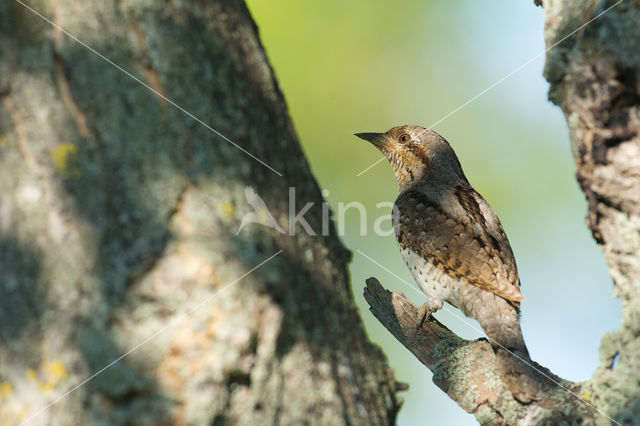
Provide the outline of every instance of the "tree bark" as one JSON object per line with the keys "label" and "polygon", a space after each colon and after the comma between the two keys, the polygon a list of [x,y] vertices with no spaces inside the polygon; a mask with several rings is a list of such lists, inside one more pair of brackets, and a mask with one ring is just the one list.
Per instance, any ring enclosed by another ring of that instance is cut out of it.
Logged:
{"label": "tree bark", "polygon": [[[0,3],[0,422],[39,424],[393,424],[400,404],[396,382],[380,349],[368,341],[353,301],[346,267],[351,255],[339,241],[332,223],[323,222],[322,197],[299,145],[281,93],[259,41],[256,28],[242,0],[95,1],[35,0],[27,4],[150,87],[141,84],[13,0]],[[318,236],[314,237],[297,223],[294,236],[254,224],[235,235],[244,213],[251,212],[243,194],[248,185],[262,198],[282,228],[288,232],[289,187],[295,187],[295,212],[313,201],[314,205],[304,217]],[[196,121],[195,116],[268,165],[262,164]],[[189,116],[156,94],[161,94],[193,115]]]}
{"label": "tree bark", "polygon": [[608,411],[611,417],[624,424],[640,424],[640,325],[640,49],[640,2],[626,0],[616,5],[617,1],[579,2],[545,0],[544,5],[547,12],[545,31],[546,45],[551,46],[565,34],[601,13],[606,12],[578,33],[548,53],[544,74],[550,84],[549,99],[563,109],[569,128],[572,148],[577,168],[577,179],[588,200],[587,224],[604,254],[613,282],[613,294],[622,299],[622,328],[604,336],[601,343],[600,354],[602,363],[593,376],[593,401]]}
{"label": "tree bark", "polygon": [[[512,397],[499,376],[495,356],[488,341],[464,341],[432,318],[415,333],[416,307],[400,295],[388,292],[373,278],[367,281],[365,295],[373,313],[390,332],[433,372],[434,382],[468,412],[473,413],[481,424],[640,424],[640,256],[640,49],[640,2],[627,0],[616,5],[617,0],[578,2],[567,0],[543,0],[543,5],[547,13],[545,35],[548,51],[544,75],[550,84],[549,99],[562,108],[568,123],[579,183],[588,201],[587,223],[597,244],[602,248],[614,283],[614,294],[623,300],[622,328],[603,337],[600,352],[602,363],[590,381],[574,383],[561,379],[535,363],[544,384],[544,392],[539,401],[523,405]],[[570,34],[585,24],[585,28],[565,39]]]}

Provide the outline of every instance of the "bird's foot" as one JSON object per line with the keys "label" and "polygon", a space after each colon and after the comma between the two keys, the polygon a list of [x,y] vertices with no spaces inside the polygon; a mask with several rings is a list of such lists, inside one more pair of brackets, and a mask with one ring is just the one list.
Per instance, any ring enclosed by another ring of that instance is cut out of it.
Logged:
{"label": "bird's foot", "polygon": [[411,340],[415,339],[418,331],[426,321],[428,321],[431,315],[431,310],[428,305],[428,303],[424,303],[419,309],[415,324],[411,332],[410,336],[409,336]]}
{"label": "bird's foot", "polygon": [[424,303],[418,311],[417,321],[415,326],[416,332],[420,327],[421,329],[423,322],[428,321],[431,315],[431,310],[429,307],[428,303]]}

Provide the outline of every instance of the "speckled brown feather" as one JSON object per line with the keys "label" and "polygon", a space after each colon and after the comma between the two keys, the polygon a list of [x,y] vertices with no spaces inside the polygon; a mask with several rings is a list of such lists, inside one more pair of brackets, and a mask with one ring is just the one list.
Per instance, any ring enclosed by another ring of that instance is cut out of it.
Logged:
{"label": "speckled brown feather", "polygon": [[519,290],[519,280],[515,261],[505,233],[496,217],[497,226],[491,229],[480,209],[480,202],[486,203],[469,185],[455,187],[453,200],[459,204],[461,209],[449,209],[464,211],[463,215],[455,217],[424,191],[411,190],[401,193],[395,203],[400,220],[396,229],[396,237],[401,247],[411,249],[433,265],[454,278],[463,280],[482,289],[490,291],[510,301],[516,306],[524,299]]}
{"label": "speckled brown feather", "polygon": [[399,184],[400,192],[394,206],[393,217],[394,229],[404,258],[416,281],[428,298],[426,306],[429,312],[436,312],[445,301],[461,309],[465,315],[475,318],[481,325],[495,348],[504,379],[514,396],[525,403],[534,399],[539,395],[540,385],[535,373],[525,361],[530,360],[519,322],[519,304],[524,299],[519,290],[520,283],[515,260],[508,239],[493,209],[471,186],[466,178],[456,155],[446,140],[433,131],[417,126],[398,126],[384,133],[363,133],[358,136],[373,143],[390,161]]}

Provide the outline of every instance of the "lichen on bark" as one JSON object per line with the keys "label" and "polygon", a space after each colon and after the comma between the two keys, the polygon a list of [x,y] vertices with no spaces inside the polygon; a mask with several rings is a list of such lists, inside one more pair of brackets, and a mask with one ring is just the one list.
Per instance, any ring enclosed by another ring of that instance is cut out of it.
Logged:
{"label": "lichen on bark", "polygon": [[[100,374],[33,419],[33,424],[289,424],[306,422],[332,424],[391,424],[398,410],[397,386],[383,353],[368,340],[353,302],[346,266],[350,256],[331,227],[330,235],[310,237],[299,227],[293,236],[254,226],[235,235],[243,215],[250,210],[244,196],[245,186],[252,186],[280,222],[287,218],[289,186],[296,186],[296,209],[311,201],[318,207],[304,217],[317,230],[322,229],[321,194],[299,145],[283,98],[259,40],[257,29],[242,1],[175,0],[159,2],[136,0],[89,2],[51,0],[29,2],[30,6],[134,76],[136,81],[14,1],[0,2],[0,346],[0,417],[14,423],[34,415],[95,372]],[[281,174],[274,172],[206,127],[204,122]],[[262,267],[237,281],[266,259],[280,253]],[[100,370],[135,347],[131,353],[105,370]],[[164,98],[170,99],[202,122],[178,109]]]}
{"label": "lichen on bark", "polygon": [[553,45],[559,38],[603,12],[601,16],[546,56],[545,76],[551,84],[549,98],[562,108],[568,123],[579,183],[588,201],[587,223],[604,254],[614,284],[613,293],[623,301],[622,328],[604,336],[601,345],[601,365],[594,375],[594,402],[605,407],[612,417],[623,424],[636,424],[640,407],[640,344],[637,338],[640,328],[640,53],[640,5],[632,1],[601,1],[591,2],[545,1],[547,16],[545,36],[548,47]]}

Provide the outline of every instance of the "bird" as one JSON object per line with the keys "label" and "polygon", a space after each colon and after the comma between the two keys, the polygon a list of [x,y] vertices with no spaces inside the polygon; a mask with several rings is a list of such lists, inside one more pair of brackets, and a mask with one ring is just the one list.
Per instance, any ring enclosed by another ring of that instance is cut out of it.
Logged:
{"label": "bird", "polygon": [[417,328],[447,302],[480,323],[495,352],[504,382],[516,399],[526,403],[537,399],[540,392],[540,381],[533,368],[520,325],[520,305],[524,298],[520,290],[520,282],[516,262],[506,234],[495,212],[480,194],[471,186],[462,169],[459,159],[448,142],[436,132],[420,126],[405,125],[392,128],[384,133],[357,133],[354,135],[373,144],[390,162],[399,186],[399,193],[392,210],[392,221],[397,241],[403,258],[419,287],[428,298],[420,311],[417,321]]}

